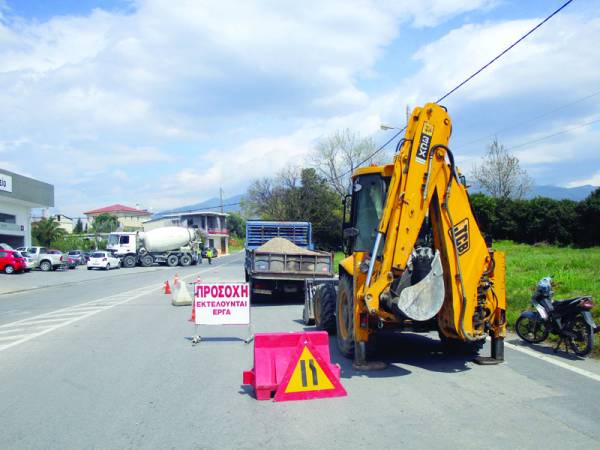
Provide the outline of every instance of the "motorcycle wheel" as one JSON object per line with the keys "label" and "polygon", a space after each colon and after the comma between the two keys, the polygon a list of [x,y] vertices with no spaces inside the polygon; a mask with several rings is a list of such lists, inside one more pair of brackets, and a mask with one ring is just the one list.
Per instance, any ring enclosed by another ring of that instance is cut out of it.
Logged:
{"label": "motorcycle wheel", "polygon": [[547,339],[549,332],[546,322],[542,319],[533,319],[527,316],[520,315],[515,324],[515,329],[519,337],[525,341],[531,343],[540,343]]}
{"label": "motorcycle wheel", "polygon": [[570,340],[570,346],[574,353],[579,356],[586,356],[591,352],[593,344],[593,332],[590,326],[586,322],[583,316],[579,314],[572,323],[570,331],[576,336]]}

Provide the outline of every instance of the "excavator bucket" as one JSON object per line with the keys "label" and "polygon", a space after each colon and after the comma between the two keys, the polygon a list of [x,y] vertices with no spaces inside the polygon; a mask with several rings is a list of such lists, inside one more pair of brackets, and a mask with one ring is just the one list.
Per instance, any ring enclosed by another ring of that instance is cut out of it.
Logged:
{"label": "excavator bucket", "polygon": [[436,251],[431,266],[431,271],[419,282],[402,290],[399,296],[394,298],[393,301],[401,312],[411,319],[418,321],[423,321],[431,319],[438,313],[442,306],[444,300],[445,292],[443,276],[443,270],[439,251]]}

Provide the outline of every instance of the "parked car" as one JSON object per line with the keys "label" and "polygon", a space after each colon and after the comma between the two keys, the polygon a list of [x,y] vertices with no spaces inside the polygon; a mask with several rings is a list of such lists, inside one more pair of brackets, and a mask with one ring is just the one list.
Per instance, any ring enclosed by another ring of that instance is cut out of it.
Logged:
{"label": "parked car", "polygon": [[26,267],[26,262],[19,252],[12,250],[6,250],[2,249],[0,252],[0,270],[7,274],[11,274],[25,271]]}
{"label": "parked car", "polygon": [[118,270],[121,266],[121,262],[120,259],[114,257],[111,252],[103,251],[96,251],[91,254],[89,260],[87,264],[87,269],[90,270],[94,268],[109,270],[112,268],[117,268]]}
{"label": "parked car", "polygon": [[64,257],[61,252],[55,253],[49,253],[48,249],[44,247],[35,246],[33,247],[20,247],[16,250],[21,251],[26,251],[34,261],[35,267],[39,267],[42,271],[46,271],[55,270],[59,268],[63,265],[63,261]]}
{"label": "parked car", "polygon": [[81,250],[72,250],[67,253],[67,256],[73,258],[76,262],[77,264],[81,265],[85,265],[89,259],[89,252],[86,257],[86,253]]}
{"label": "parked car", "polygon": [[21,256],[25,259],[26,264],[26,268],[25,271],[28,272],[32,270],[33,269],[35,269],[36,265],[34,260],[28,252],[24,251],[20,251]]}
{"label": "parked car", "polygon": [[65,258],[65,266],[69,269],[76,269],[79,264],[80,266],[79,260],[71,256],[68,256],[68,254]]}

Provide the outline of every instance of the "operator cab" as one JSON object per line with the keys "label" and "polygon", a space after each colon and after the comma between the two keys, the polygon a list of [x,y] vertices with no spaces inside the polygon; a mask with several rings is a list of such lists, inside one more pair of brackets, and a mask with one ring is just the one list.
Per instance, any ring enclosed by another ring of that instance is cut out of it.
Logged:
{"label": "operator cab", "polygon": [[[344,236],[346,240],[346,254],[351,254],[355,252],[370,252],[373,248],[384,207],[390,178],[382,176],[382,166],[373,166],[358,170],[352,181],[352,192],[346,196],[344,203],[344,220],[346,220],[346,215],[347,200],[350,199],[349,221],[344,223]],[[382,244],[377,256],[380,256],[383,250]]]}

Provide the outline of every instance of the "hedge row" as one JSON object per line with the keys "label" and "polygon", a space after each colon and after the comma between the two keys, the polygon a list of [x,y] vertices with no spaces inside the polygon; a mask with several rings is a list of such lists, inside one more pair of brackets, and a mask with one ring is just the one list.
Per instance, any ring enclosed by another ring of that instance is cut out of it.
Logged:
{"label": "hedge row", "polygon": [[540,197],[528,200],[497,199],[479,193],[471,195],[473,209],[483,232],[494,239],[507,239],[522,243],[533,244],[543,242],[562,245],[572,245],[580,247],[587,247],[600,245],[600,187],[582,201],[558,200]]}

